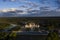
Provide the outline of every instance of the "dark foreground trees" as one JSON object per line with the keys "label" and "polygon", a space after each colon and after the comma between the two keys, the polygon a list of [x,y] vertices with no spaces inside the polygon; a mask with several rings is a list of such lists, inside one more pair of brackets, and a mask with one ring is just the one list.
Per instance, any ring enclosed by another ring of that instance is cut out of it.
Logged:
{"label": "dark foreground trees", "polygon": [[12,32],[0,32],[0,40],[15,40],[16,36],[16,33]]}
{"label": "dark foreground trees", "polygon": [[55,29],[54,31],[49,33],[46,39],[47,40],[59,40],[59,36],[57,31]]}

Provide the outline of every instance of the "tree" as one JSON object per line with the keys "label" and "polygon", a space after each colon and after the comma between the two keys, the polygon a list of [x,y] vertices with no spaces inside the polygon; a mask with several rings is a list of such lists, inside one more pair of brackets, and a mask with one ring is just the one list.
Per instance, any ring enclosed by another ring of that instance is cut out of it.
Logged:
{"label": "tree", "polygon": [[4,32],[0,32],[0,40],[5,40],[9,34],[10,33]]}
{"label": "tree", "polygon": [[59,36],[57,31],[55,29],[54,31],[49,33],[46,39],[47,40],[59,40]]}
{"label": "tree", "polygon": [[16,38],[17,34],[15,32],[11,32],[9,36],[9,40],[16,40]]}
{"label": "tree", "polygon": [[25,28],[26,31],[31,31],[31,28]]}
{"label": "tree", "polygon": [[34,31],[38,31],[40,30],[36,27],[34,27]]}

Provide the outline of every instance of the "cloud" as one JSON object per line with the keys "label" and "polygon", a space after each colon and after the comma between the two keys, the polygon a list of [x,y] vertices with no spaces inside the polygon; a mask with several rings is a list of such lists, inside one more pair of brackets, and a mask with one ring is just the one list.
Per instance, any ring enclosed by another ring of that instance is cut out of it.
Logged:
{"label": "cloud", "polygon": [[24,1],[29,5],[34,7],[38,7],[39,5],[39,3],[35,2],[28,1]]}
{"label": "cloud", "polygon": [[6,2],[10,1],[8,2],[20,2],[18,1],[22,2],[27,0],[2,0],[2,1]]}
{"label": "cloud", "polygon": [[56,7],[51,7],[47,6],[44,6],[40,7],[40,10],[43,11],[47,11],[56,10],[58,8]]}
{"label": "cloud", "polygon": [[6,1],[14,2],[17,0],[3,0],[1,1],[8,2]]}
{"label": "cloud", "polygon": [[18,14],[27,14],[27,12],[28,11],[17,8],[8,8],[10,9],[6,9],[0,10],[0,13],[5,14],[3,13],[11,14],[9,13]]}
{"label": "cloud", "polygon": [[0,12],[5,12],[14,11],[18,9],[16,8],[7,8],[9,9],[4,9],[0,10]]}
{"label": "cloud", "polygon": [[17,0],[11,0],[13,2]]}
{"label": "cloud", "polygon": [[[14,2],[21,3],[23,4],[20,4],[19,8],[22,9],[26,10],[24,9],[31,9],[29,8],[34,9],[38,9],[40,4],[38,3],[35,2],[37,1],[33,1],[33,2],[29,0],[4,0],[7,1]],[[15,4],[14,3],[14,5],[15,5]],[[18,5],[19,5],[19,4],[18,3]]]}
{"label": "cloud", "polygon": [[[44,0],[45,4],[41,3],[33,2],[25,0],[19,0],[19,1],[25,4],[18,7],[20,8],[12,8],[0,10],[0,12],[8,13],[6,15],[10,13],[11,15],[13,11],[15,16],[16,13],[17,17],[19,14],[21,17],[21,14],[24,15],[32,14],[29,16],[34,15],[38,15],[39,13],[39,16],[46,16],[51,15],[49,16],[53,15],[51,16],[58,15],[60,13],[60,9],[58,7],[60,6],[56,7],[52,5],[54,5],[54,2],[49,1],[45,1]],[[18,1],[16,0],[10,0],[13,2],[14,1]],[[49,2],[49,3],[48,4],[48,2]],[[52,4],[51,5],[51,3],[52,3]]]}
{"label": "cloud", "polygon": [[[18,10],[17,8],[10,8],[9,11],[11,9],[12,11],[2,12],[0,15],[3,14],[5,17],[6,15],[9,16],[7,15],[12,16],[17,16],[15,17],[19,16],[23,16],[21,17],[26,16],[31,16],[29,17],[34,16],[56,16],[54,15],[59,16],[60,12],[60,8],[58,11],[58,9],[52,10],[49,9],[49,7],[41,7],[43,10],[43,11],[35,9],[33,10],[34,9],[28,10]],[[47,8],[47,10],[45,9]],[[5,10],[6,10],[6,9],[5,8]],[[13,10],[14,10],[15,11],[13,11]],[[56,12],[56,10],[57,10],[57,11]],[[5,13],[6,13],[6,14],[5,15]]]}

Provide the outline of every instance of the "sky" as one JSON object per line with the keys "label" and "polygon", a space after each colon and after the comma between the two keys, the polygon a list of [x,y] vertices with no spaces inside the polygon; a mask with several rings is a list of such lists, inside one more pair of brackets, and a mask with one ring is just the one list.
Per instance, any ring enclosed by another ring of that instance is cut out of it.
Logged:
{"label": "sky", "polygon": [[1,9],[5,9],[9,8],[7,9],[12,8],[19,8],[17,9],[22,8],[28,8],[26,9],[30,8],[39,9],[37,8],[48,6],[46,7],[50,7],[50,9],[52,9],[58,7],[58,5],[56,1],[57,0],[0,0],[0,11]]}
{"label": "sky", "polygon": [[[48,16],[48,15],[50,16],[51,14],[52,16],[56,16],[57,15],[58,16],[59,15],[60,16],[60,0],[0,0],[0,16],[4,15],[3,16],[5,15],[5,16],[8,15],[8,16],[11,15],[11,13],[8,13],[8,12],[11,12],[12,11],[14,12],[14,14],[12,14],[12,15],[14,15],[14,16],[18,16],[18,15],[21,16],[21,14],[24,14],[24,15],[27,14],[26,16],[30,15],[31,16],[31,15],[38,16],[39,15],[39,16],[42,16],[43,15],[43,16]],[[19,13],[18,11],[20,11]],[[7,13],[6,15],[5,13]],[[17,10],[19,10],[17,11]],[[23,11],[21,12],[21,11]],[[56,13],[54,14],[54,13]],[[52,11],[52,12],[51,12]],[[16,12],[17,12],[17,13]]]}
{"label": "sky", "polygon": [[25,7],[29,8],[33,8],[33,4],[35,6],[39,6],[40,2],[40,0],[0,0],[0,11],[1,9],[12,8],[19,8],[24,7],[27,8]]}

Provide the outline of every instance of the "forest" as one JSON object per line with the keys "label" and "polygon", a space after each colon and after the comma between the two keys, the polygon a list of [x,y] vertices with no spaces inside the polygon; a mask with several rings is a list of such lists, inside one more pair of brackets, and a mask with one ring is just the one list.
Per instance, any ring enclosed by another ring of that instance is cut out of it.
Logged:
{"label": "forest", "polygon": [[[12,18],[7,18],[9,17],[5,18],[0,18],[0,39],[3,40],[1,39],[5,40],[3,39],[7,40],[9,38],[10,39],[14,39],[15,40],[16,37],[18,37],[16,33],[17,32],[12,32],[15,31],[21,30],[21,26],[26,24],[23,23],[27,22],[28,23],[33,22],[40,25],[41,27],[40,26],[40,30],[42,26],[43,28],[44,26],[44,30],[48,30],[49,32],[47,36],[44,40],[55,40],[59,40],[59,33],[58,33],[60,26],[59,28],[60,24],[59,26],[60,22],[60,19],[58,18],[30,18],[32,17],[26,18],[16,18],[18,17]],[[16,26],[13,30],[9,30],[8,32],[4,31],[5,29],[11,27],[10,23],[11,24],[15,24],[20,26]],[[30,29],[28,28],[27,30],[27,28],[25,29],[29,32]],[[38,31],[36,27],[35,30],[36,31]],[[38,40],[40,40],[39,38]],[[48,29],[45,29],[46,28]],[[44,34],[44,36],[45,36],[45,35]],[[42,38],[43,40],[43,37]],[[53,38],[54,39],[52,39],[52,38]]]}

